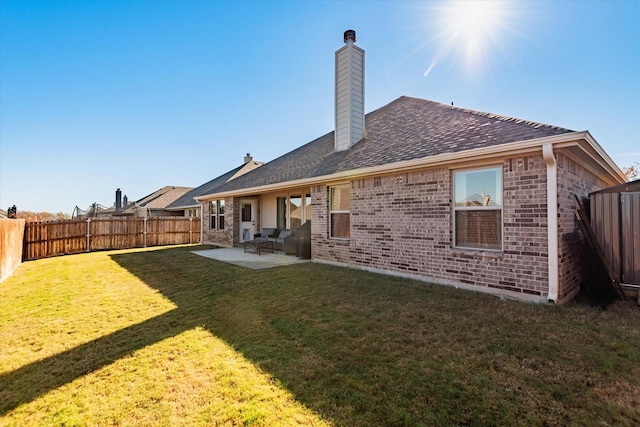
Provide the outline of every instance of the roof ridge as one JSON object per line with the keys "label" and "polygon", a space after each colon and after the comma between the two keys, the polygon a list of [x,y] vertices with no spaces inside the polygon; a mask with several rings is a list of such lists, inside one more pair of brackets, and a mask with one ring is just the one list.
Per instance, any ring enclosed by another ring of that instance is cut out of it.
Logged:
{"label": "roof ridge", "polygon": [[[193,187],[180,186],[176,186],[166,185],[142,198],[135,201],[134,203],[140,203],[141,206],[145,206],[161,197],[170,191],[176,189],[189,189],[186,191],[190,191]],[[144,200],[148,198],[150,200]]]}
{"label": "roof ridge", "polygon": [[567,131],[572,131],[572,130],[564,127],[531,120],[522,119],[517,117],[509,116],[501,114],[482,111],[465,107],[460,107],[443,103],[442,102],[407,96],[402,96],[399,98],[406,98],[418,101],[426,101],[430,103],[437,104],[444,108],[456,110],[474,115],[481,116],[488,118],[495,118],[506,122],[517,123],[522,123],[534,127],[538,127],[542,126],[553,129]]}

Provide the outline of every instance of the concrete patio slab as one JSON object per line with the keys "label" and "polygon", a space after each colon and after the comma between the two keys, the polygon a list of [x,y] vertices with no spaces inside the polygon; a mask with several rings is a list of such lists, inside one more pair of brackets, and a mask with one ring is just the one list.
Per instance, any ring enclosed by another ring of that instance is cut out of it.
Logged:
{"label": "concrete patio slab", "polygon": [[299,259],[292,255],[286,255],[282,253],[269,253],[263,252],[259,255],[255,253],[246,252],[241,248],[219,248],[199,251],[192,251],[194,254],[214,259],[223,262],[255,270],[277,267],[309,262],[311,260]]}

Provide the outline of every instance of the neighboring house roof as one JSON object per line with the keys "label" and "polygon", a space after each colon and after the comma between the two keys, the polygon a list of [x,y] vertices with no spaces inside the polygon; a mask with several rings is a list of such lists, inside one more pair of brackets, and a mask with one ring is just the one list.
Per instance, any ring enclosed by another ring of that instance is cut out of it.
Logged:
{"label": "neighboring house roof", "polygon": [[[191,187],[166,186],[153,193],[133,203],[138,207],[145,207],[148,209],[164,209],[179,198],[192,189]],[[131,204],[126,207],[132,207]]]}
{"label": "neighboring house roof", "polygon": [[263,165],[264,163],[251,160],[202,185],[189,191],[165,208],[168,210],[178,210],[197,207],[200,205],[195,201],[195,197],[213,193],[218,188],[227,182],[245,174],[246,173]]}
{"label": "neighboring house roof", "polygon": [[572,130],[540,123],[462,108],[427,100],[403,96],[385,106],[366,115],[366,137],[347,150],[335,152],[333,131],[264,165],[260,168],[215,189],[215,193],[219,193],[311,178],[331,175],[336,173],[440,155],[564,134],[574,133]]}

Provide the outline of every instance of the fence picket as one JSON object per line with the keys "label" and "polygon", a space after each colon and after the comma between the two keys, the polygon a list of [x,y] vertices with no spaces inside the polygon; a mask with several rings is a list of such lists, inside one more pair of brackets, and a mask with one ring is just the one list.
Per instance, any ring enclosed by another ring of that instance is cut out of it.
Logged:
{"label": "fence picket", "polygon": [[193,230],[199,230],[200,218],[171,217],[145,218],[102,218],[98,217],[85,220],[66,220],[51,222],[29,222],[25,224],[23,256],[23,260],[32,260],[47,257],[109,249],[123,249],[152,246],[184,244],[194,243],[200,236],[192,237]]}

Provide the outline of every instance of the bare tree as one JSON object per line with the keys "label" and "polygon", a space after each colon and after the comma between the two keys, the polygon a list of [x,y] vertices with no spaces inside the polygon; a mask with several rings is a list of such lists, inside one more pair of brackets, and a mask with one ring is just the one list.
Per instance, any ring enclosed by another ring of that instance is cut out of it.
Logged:
{"label": "bare tree", "polygon": [[636,162],[634,162],[634,163],[628,166],[624,166],[620,168],[627,177],[629,181],[634,180],[640,177],[640,163]]}
{"label": "bare tree", "polygon": [[62,212],[59,212],[55,214],[50,212],[40,212],[24,211],[18,209],[16,214],[16,218],[24,219],[28,221],[52,221],[70,219],[71,217],[70,215]]}

